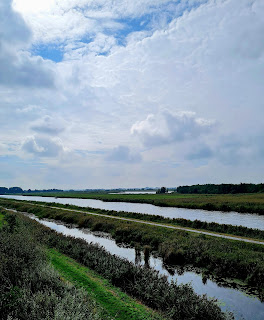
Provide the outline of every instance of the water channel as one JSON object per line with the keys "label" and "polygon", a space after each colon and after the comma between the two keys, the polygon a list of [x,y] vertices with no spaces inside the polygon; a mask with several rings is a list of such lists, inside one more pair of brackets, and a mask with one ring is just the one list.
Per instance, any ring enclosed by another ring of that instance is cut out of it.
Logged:
{"label": "water channel", "polygon": [[[164,265],[161,259],[151,255],[148,266],[160,272],[159,273],[167,276],[169,281],[172,280],[176,280],[178,284],[183,284],[190,283],[196,293],[200,295],[207,294],[208,297],[217,299],[220,306],[223,311],[233,311],[236,320],[240,319],[251,320],[264,320],[264,303],[252,294],[237,288],[233,285],[227,283],[222,280],[221,282],[210,279],[205,280],[202,275],[193,271],[186,271],[174,269],[170,269]],[[87,229],[81,229],[77,228],[57,222],[43,219],[42,221],[32,215],[26,215],[50,228],[65,235],[69,235],[78,238],[82,238],[88,242],[96,243],[99,244],[112,254],[115,254],[134,263],[144,265],[144,259],[143,254],[137,256],[134,249],[118,244],[106,233],[92,232]]]}
{"label": "water channel", "polygon": [[246,227],[264,230],[264,215],[242,213],[232,212],[210,211],[194,209],[189,209],[170,207],[161,207],[148,204],[139,203],[117,202],[105,202],[100,200],[90,199],[68,198],[43,197],[35,196],[25,196],[3,195],[1,197],[20,200],[25,200],[47,202],[51,203],[52,202],[63,204],[70,204],[82,207],[90,207],[108,210],[121,211],[134,212],[158,215],[170,218],[185,218],[193,221],[195,219],[208,222],[215,222],[220,224],[241,225]]}

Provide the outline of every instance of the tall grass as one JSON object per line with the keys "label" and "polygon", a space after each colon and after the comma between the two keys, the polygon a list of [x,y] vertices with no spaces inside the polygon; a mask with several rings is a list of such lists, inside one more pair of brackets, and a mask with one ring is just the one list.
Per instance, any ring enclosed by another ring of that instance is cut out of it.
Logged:
{"label": "tall grass", "polygon": [[155,250],[162,256],[165,262],[172,264],[179,264],[183,265],[190,264],[197,267],[201,267],[216,275],[221,277],[236,278],[242,280],[251,286],[257,287],[260,293],[263,293],[264,283],[264,246],[248,243],[195,234],[183,231],[170,229],[154,226],[125,221],[111,219],[111,218],[88,215],[85,212],[81,213],[43,207],[26,203],[9,202],[10,206],[19,210],[28,212],[36,215],[41,218],[48,218],[76,224],[80,227],[87,228],[94,230],[109,232],[117,242],[124,242],[136,247],[138,244],[142,247],[146,245],[150,246],[150,250]]}
{"label": "tall grass", "polygon": [[6,222],[2,227],[0,231],[0,315],[1,319],[18,319],[25,320],[54,319],[59,320],[64,319],[91,320],[108,319],[89,297],[82,291],[71,286],[62,281],[46,259],[46,255],[43,248],[37,244],[27,228],[15,215],[6,214]]}
{"label": "tall grass", "polygon": [[[169,218],[158,215],[145,214],[141,213],[109,210],[87,207],[81,207],[73,205],[67,204],[52,203],[33,201],[34,202],[24,201],[24,203],[30,203],[43,205],[49,207],[55,207],[65,209],[69,209],[81,211],[85,212],[89,212],[98,213],[111,216],[123,217],[128,218],[139,220],[168,224],[177,226],[184,227],[192,228],[207,231],[211,231],[219,233],[228,234],[244,237],[255,239],[264,240],[264,231],[262,230],[250,228],[242,226],[235,226],[227,224],[220,224],[213,222],[208,222],[197,220],[192,221],[187,219],[181,218]],[[0,205],[8,207],[10,204],[10,200],[4,199],[0,199]]]}
{"label": "tall grass", "polygon": [[167,207],[175,207],[195,209],[200,209],[212,211],[221,211],[225,212],[234,211],[242,213],[257,213],[263,215],[264,213],[264,193],[240,194],[181,194],[177,193],[167,194],[112,194],[98,193],[76,192],[62,192],[54,193],[43,193],[25,194],[29,196],[37,196],[50,197],[52,196],[60,198],[79,198],[96,199],[111,202],[120,202],[143,203],[154,204],[152,205]]}
{"label": "tall grass", "polygon": [[155,271],[140,266],[136,266],[124,259],[122,259],[107,252],[101,246],[86,243],[84,240],[70,237],[66,237],[20,214],[14,214],[30,233],[34,242],[55,248],[61,252],[70,256],[74,259],[94,270],[110,281],[114,285],[140,300],[150,307],[154,309],[162,311],[165,315],[171,319],[177,319],[181,320],[188,319],[212,319],[216,320],[225,319],[230,316],[222,313],[220,309],[214,302],[209,300],[204,296],[199,296],[194,293],[191,287],[187,285],[178,285],[175,283],[168,283],[166,277],[160,275]]}

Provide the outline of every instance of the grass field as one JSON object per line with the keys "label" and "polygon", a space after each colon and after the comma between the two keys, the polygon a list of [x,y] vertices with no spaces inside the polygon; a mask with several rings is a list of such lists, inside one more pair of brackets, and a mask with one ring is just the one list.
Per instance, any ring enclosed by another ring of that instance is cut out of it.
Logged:
{"label": "grass field", "polygon": [[93,299],[114,319],[119,320],[143,320],[166,319],[130,297],[117,288],[112,285],[106,280],[88,268],[83,266],[72,259],[60,253],[54,249],[48,251],[52,264],[64,279],[75,285],[77,287],[83,288],[89,295]]}
{"label": "grass field", "polygon": [[2,226],[4,221],[2,220],[4,220],[4,216],[1,212],[0,214],[0,228]]}
{"label": "grass field", "polygon": [[96,193],[74,192],[60,192],[54,193],[31,193],[26,195],[52,196],[62,198],[79,198],[96,199],[111,202],[117,201],[120,202],[147,203],[159,206],[176,207],[223,211],[231,211],[264,214],[264,193],[240,194],[219,194],[215,195],[205,194],[179,194],[175,193],[169,194],[114,194]]}

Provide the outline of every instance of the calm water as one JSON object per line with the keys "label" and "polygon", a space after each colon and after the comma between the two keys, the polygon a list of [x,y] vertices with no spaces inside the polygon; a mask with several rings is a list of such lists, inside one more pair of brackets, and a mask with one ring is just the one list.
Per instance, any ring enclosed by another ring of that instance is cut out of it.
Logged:
{"label": "calm water", "polygon": [[171,218],[183,218],[191,220],[195,220],[195,219],[208,222],[215,222],[221,224],[241,225],[246,227],[264,230],[264,215],[250,214],[231,212],[210,211],[193,209],[189,209],[166,207],[160,207],[149,204],[120,202],[104,202],[100,200],[89,199],[67,198],[42,197],[36,196],[19,196],[7,195],[2,197],[20,200],[26,200],[48,202],[52,202],[64,204],[70,204],[85,207],[90,207],[109,210],[122,211],[134,212],[158,215]]}
{"label": "calm water", "polygon": [[[209,297],[218,299],[220,306],[223,311],[232,311],[235,315],[235,319],[256,320],[264,320],[264,304],[257,298],[251,295],[249,295],[237,289],[229,288],[219,284],[212,280],[208,280],[204,283],[201,275],[194,272],[184,272],[179,274],[175,269],[174,271],[174,275],[168,272],[161,259],[150,256],[149,266],[159,271],[159,273],[167,276],[169,280],[176,280],[178,284],[183,284],[190,283],[196,293],[201,294],[205,294]],[[46,226],[63,234],[85,239],[88,242],[97,243],[103,246],[108,251],[134,263],[143,265],[144,263],[143,254],[137,257],[134,249],[118,245],[107,234],[99,233],[93,233],[88,230],[73,228],[64,225],[57,222],[41,220],[31,215],[29,216],[38,221]]]}

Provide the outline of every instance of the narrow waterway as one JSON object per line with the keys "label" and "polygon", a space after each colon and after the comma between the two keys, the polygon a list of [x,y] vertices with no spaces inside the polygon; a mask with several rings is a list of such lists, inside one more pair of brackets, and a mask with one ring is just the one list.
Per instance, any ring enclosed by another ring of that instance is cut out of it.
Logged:
{"label": "narrow waterway", "polygon": [[[243,291],[230,286],[225,282],[219,283],[211,279],[204,279],[201,274],[191,271],[180,271],[164,265],[161,259],[151,256],[149,262],[149,266],[159,272],[159,273],[167,276],[169,280],[176,280],[178,284],[183,284],[190,283],[196,293],[201,294],[207,294],[208,297],[218,299],[219,305],[223,311],[231,311],[235,314],[235,319],[256,320],[264,320],[264,304],[256,297]],[[139,256],[133,248],[131,248],[117,244],[107,233],[92,232],[86,229],[81,229],[68,226],[61,223],[43,219],[43,221],[32,215],[26,215],[52,229],[65,235],[69,235],[78,238],[82,238],[88,242],[96,243],[99,244],[112,254],[114,254],[126,259],[134,263],[144,265],[144,258],[142,252]]]}
{"label": "narrow waterway", "polygon": [[264,230],[264,215],[251,214],[232,212],[210,211],[194,209],[188,209],[169,207],[160,207],[149,204],[121,202],[104,202],[100,200],[89,199],[69,198],[42,197],[36,196],[25,196],[5,195],[1,195],[0,197],[21,200],[25,200],[47,202],[51,203],[52,202],[63,204],[70,204],[82,207],[89,207],[109,210],[120,211],[135,212],[149,214],[158,215],[170,218],[183,218],[191,220],[199,220],[209,222],[215,222],[220,224],[241,225],[246,227]]}

